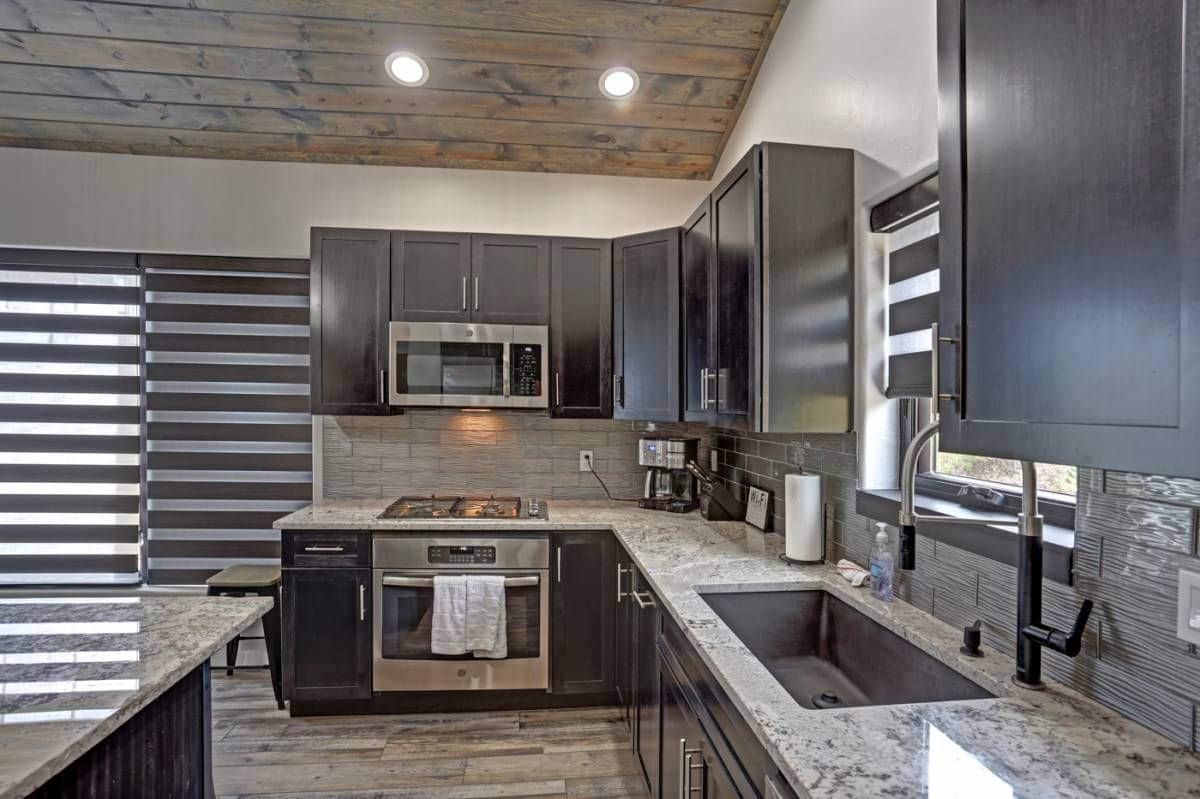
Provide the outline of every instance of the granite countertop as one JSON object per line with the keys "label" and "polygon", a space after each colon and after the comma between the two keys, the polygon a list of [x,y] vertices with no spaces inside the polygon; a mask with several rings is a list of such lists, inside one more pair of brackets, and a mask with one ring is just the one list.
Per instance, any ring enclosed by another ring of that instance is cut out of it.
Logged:
{"label": "granite countertop", "polygon": [[[550,521],[387,521],[374,518],[388,505],[386,500],[334,501],[292,513],[275,524],[284,529],[443,530],[613,530],[645,574],[668,613],[678,623],[794,789],[803,797],[879,797],[947,795],[968,790],[981,796],[1112,798],[1119,797],[1200,797],[1200,758],[1064,686],[1049,681],[1047,691],[1029,692],[1011,684],[1012,658],[992,650],[980,661],[960,655],[961,632],[902,601],[886,604],[851,586],[830,566],[794,567],[779,561],[780,536],[762,534],[742,523],[708,523],[695,514],[675,515],[604,502],[550,502]],[[825,589],[995,694],[994,699],[810,711],[799,705],[702,599],[699,593],[807,589]]]}
{"label": "granite countertop", "polygon": [[212,655],[271,608],[271,598],[211,598],[198,596],[25,597],[6,596],[0,591],[0,799],[25,796],[78,758]]}

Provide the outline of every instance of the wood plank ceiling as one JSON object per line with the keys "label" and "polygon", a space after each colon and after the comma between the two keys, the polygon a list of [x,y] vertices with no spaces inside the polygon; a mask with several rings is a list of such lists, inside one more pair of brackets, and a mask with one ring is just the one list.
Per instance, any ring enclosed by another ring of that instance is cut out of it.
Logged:
{"label": "wood plank ceiling", "polygon": [[[0,146],[9,146],[216,158],[500,169],[699,179],[709,178],[788,0],[0,0]],[[430,65],[430,80],[419,88],[400,87],[384,72],[384,56],[397,49],[418,53]],[[642,83],[632,100],[614,101],[599,94],[600,73],[617,64],[637,70]]]}

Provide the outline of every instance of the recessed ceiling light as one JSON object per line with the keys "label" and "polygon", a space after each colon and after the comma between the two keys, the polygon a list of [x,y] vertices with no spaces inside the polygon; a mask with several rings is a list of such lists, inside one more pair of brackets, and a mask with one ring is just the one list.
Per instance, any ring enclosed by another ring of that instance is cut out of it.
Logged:
{"label": "recessed ceiling light", "polygon": [[413,87],[420,86],[428,80],[429,74],[429,68],[423,59],[413,53],[405,51],[397,51],[388,55],[385,63],[387,74],[394,80],[403,85]]}
{"label": "recessed ceiling light", "polygon": [[607,70],[600,76],[599,86],[603,95],[612,99],[622,99],[631,96],[637,89],[639,85],[638,74],[628,67],[618,66]]}

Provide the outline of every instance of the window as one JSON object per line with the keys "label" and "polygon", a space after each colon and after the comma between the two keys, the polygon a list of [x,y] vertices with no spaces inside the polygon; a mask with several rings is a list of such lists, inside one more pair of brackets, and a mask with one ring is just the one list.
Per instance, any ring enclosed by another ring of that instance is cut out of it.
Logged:
{"label": "window", "polygon": [[140,280],[133,257],[69,253],[48,254],[11,249],[0,253],[0,584],[125,584],[139,582],[140,454]]}
{"label": "window", "polygon": [[[918,460],[917,493],[953,501],[973,509],[1015,513],[1019,511],[1022,476],[1020,462],[1006,459],[939,451],[936,436]],[[1055,464],[1037,464],[1039,496],[1039,509],[1049,524],[1073,529],[1078,467]],[[929,420],[930,400],[905,397],[900,404],[901,434],[898,458],[902,458],[909,442]]]}

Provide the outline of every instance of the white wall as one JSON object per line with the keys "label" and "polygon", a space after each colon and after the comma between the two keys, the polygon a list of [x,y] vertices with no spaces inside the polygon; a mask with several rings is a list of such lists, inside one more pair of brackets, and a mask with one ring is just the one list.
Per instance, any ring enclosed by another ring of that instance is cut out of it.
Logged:
{"label": "white wall", "polygon": [[611,237],[680,224],[707,190],[705,182],[493,171],[226,161],[0,148],[0,246],[41,247],[245,256],[308,257],[310,225]]}
{"label": "white wall", "polygon": [[936,0],[792,0],[774,37],[755,84],[716,173],[719,178],[752,145],[762,140],[855,148],[859,153],[856,193],[860,203],[856,259],[856,428],[859,432],[860,478],[865,488],[895,485],[896,424],[894,406],[883,398],[884,376],[885,258],[881,237],[868,233],[866,209],[900,183],[937,160]]}

